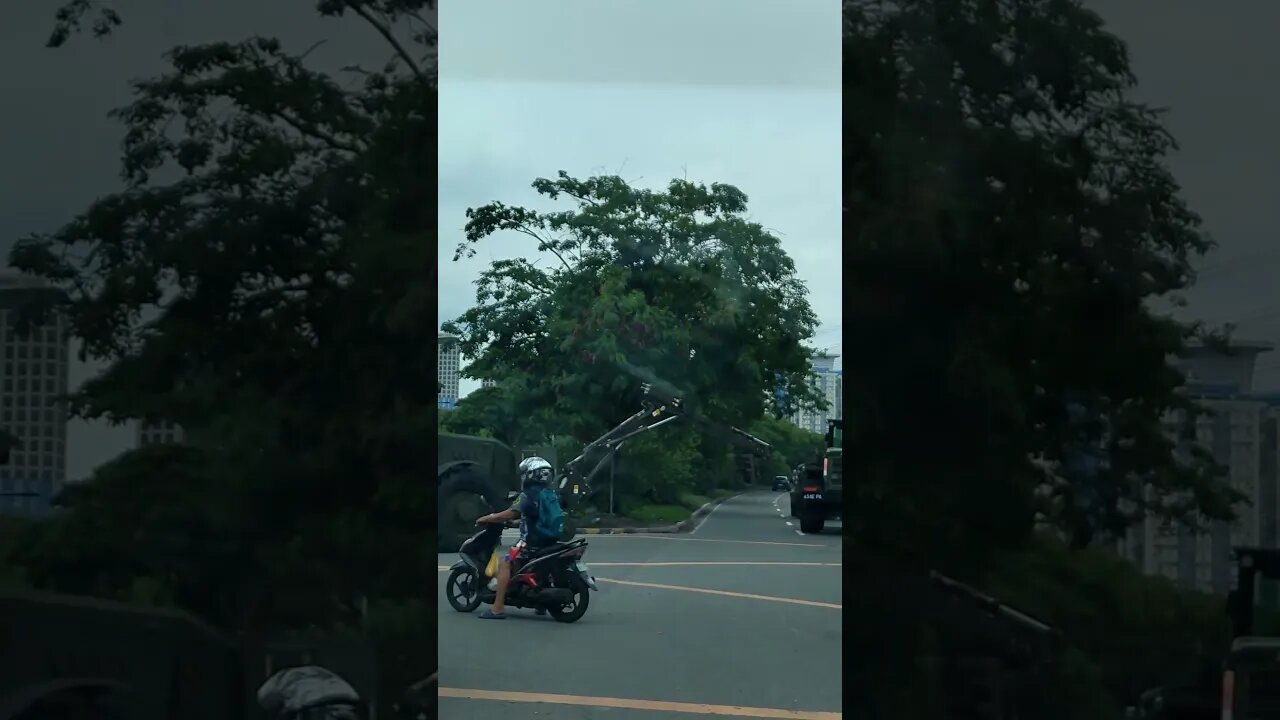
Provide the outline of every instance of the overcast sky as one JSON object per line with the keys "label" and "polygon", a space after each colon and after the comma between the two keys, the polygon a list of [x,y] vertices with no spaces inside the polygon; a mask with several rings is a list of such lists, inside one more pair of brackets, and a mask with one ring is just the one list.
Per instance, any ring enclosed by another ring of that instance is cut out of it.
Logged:
{"label": "overcast sky", "polygon": [[[1275,200],[1280,183],[1280,96],[1271,89],[1280,70],[1280,48],[1275,41],[1275,28],[1280,26],[1280,3],[1235,1],[1214,3],[1197,0],[1161,0],[1156,12],[1152,3],[1091,0],[1088,4],[1101,14],[1115,34],[1128,42],[1139,82],[1137,97],[1168,109],[1166,124],[1182,146],[1170,164],[1192,208],[1204,217],[1206,229],[1221,247],[1204,262],[1199,283],[1190,294],[1190,314],[1215,323],[1238,322],[1237,337],[1280,343],[1280,247],[1277,236],[1280,207]],[[1280,389],[1280,355],[1279,351],[1260,356],[1256,381],[1258,388]]]}
{"label": "overcast sky", "polygon": [[[734,182],[750,195],[755,218],[780,232],[814,292],[813,302],[828,328],[839,323],[838,255],[822,256],[822,244],[838,227],[833,197],[838,186],[836,145],[837,0],[684,0],[673,2],[446,0],[442,13],[441,171],[450,194],[441,196],[442,244],[449,251],[466,206],[494,200],[528,201],[530,179],[563,169],[584,175],[601,169],[655,184],[677,176]],[[1149,3],[1089,0],[1132,49],[1142,97],[1169,108],[1167,123],[1184,147],[1171,163],[1189,201],[1221,245],[1193,295],[1193,311],[1211,321],[1239,320],[1243,336],[1280,341],[1280,257],[1274,188],[1280,187],[1280,97],[1269,89],[1280,68],[1273,28],[1280,27],[1280,3],[1162,0],[1156,13]],[[270,34],[299,49],[327,40],[310,58],[324,68],[384,59],[382,42],[359,23],[321,20],[307,9],[312,3],[253,0],[119,0],[127,24],[107,43],[80,40],[57,52],[43,48],[56,0],[0,2],[0,210],[0,252],[28,232],[52,229],[100,195],[116,190],[121,128],[105,114],[129,99],[128,80],[163,70],[162,53],[173,44]],[[70,428],[68,470],[74,478],[126,445],[128,435],[76,425]],[[456,314],[473,298],[464,276],[478,268],[442,266],[442,312]],[[1280,388],[1280,354],[1262,360],[1261,384]],[[627,92],[599,87],[626,79],[637,86]],[[840,342],[838,329],[818,338],[820,345]],[[86,377],[92,369],[76,365],[72,381]]]}
{"label": "overcast sky", "polygon": [[[733,184],[748,194],[750,217],[778,234],[810,291],[809,300],[821,322],[814,344],[839,353],[841,313],[840,246],[840,68],[839,3],[829,0],[609,0],[546,0],[536,3],[511,0],[447,3],[441,8],[440,179],[440,320],[454,319],[474,302],[474,279],[495,258],[536,255],[529,238],[515,233],[493,237],[472,260],[452,263],[452,251],[462,238],[466,208],[496,200],[533,207],[566,209],[566,205],[543,201],[530,187],[531,180],[565,170],[577,177],[613,173],[644,187],[660,188],[675,177]],[[478,385],[464,380],[463,395]]]}

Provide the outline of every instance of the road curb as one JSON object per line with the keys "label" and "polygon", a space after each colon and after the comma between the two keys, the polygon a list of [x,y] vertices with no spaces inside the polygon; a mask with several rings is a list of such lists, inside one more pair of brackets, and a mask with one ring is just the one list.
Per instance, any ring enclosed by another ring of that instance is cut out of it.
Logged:
{"label": "road curb", "polygon": [[698,520],[708,514],[716,507],[724,502],[742,495],[749,491],[745,490],[705,504],[693,512],[689,519],[680,522],[672,525],[644,528],[584,528],[577,530],[578,534],[591,535],[641,534],[671,534],[683,532],[696,526]]}

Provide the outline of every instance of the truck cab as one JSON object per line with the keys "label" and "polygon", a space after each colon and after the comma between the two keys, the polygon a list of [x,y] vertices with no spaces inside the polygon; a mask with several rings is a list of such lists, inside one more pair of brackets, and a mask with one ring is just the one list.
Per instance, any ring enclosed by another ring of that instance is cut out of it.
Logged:
{"label": "truck cab", "polygon": [[1280,720],[1280,637],[1239,637],[1234,639],[1224,665],[1223,680],[1223,717],[1244,720]]}
{"label": "truck cab", "polygon": [[1258,579],[1280,580],[1280,548],[1236,547],[1234,553],[1237,564],[1237,587],[1228,595],[1228,609],[1233,622],[1233,638],[1229,652],[1223,664],[1221,688],[1221,717],[1225,720],[1280,720],[1280,637],[1263,637],[1254,634],[1254,603]]}

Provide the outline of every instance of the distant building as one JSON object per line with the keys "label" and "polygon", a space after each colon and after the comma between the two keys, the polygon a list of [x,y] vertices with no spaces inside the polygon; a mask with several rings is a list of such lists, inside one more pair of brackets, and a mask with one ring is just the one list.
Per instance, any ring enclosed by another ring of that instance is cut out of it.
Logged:
{"label": "distant building", "polygon": [[1173,362],[1187,374],[1186,391],[1213,413],[1193,420],[1180,414],[1166,418],[1166,428],[1173,435],[1185,438],[1178,441],[1178,453],[1188,453],[1193,442],[1212,452],[1217,461],[1227,468],[1227,482],[1251,501],[1236,508],[1237,520],[1233,523],[1213,522],[1202,535],[1149,518],[1132,528],[1119,543],[1119,551],[1147,574],[1163,575],[1186,587],[1221,594],[1232,590],[1235,579],[1231,549],[1238,544],[1280,548],[1280,533],[1277,529],[1280,449],[1277,445],[1277,426],[1280,421],[1280,397],[1253,393],[1252,381],[1257,355],[1272,350],[1272,344],[1257,342],[1234,342],[1230,354],[1198,344]]}
{"label": "distant building", "polygon": [[455,406],[459,398],[459,389],[461,357],[458,337],[441,331],[438,334],[438,380],[440,387],[438,394],[438,408],[451,408]]}
{"label": "distant building", "polygon": [[481,388],[489,388],[496,387],[497,383],[496,380],[489,379],[485,379],[481,381]]}
{"label": "distant building", "polygon": [[834,418],[839,419],[843,419],[843,378],[842,371],[837,371],[835,379],[835,385],[834,402],[832,408],[834,414]]}
{"label": "distant building", "polygon": [[58,290],[37,279],[13,274],[0,276],[0,347],[4,353],[0,374],[0,426],[18,439],[21,445],[13,450],[8,465],[0,466],[0,512],[23,514],[41,514],[48,511],[51,499],[62,489],[66,478],[66,444],[67,422],[66,408],[59,398],[68,391],[69,345],[69,328],[65,317],[56,314],[22,336],[16,332],[20,309],[29,302],[56,297]]}
{"label": "distant building", "polygon": [[820,353],[812,359],[809,383],[826,401],[828,409],[813,411],[799,411],[792,415],[791,420],[798,427],[818,433],[826,433],[828,419],[842,419],[842,371],[834,368],[838,354]]}
{"label": "distant building", "polygon": [[144,447],[153,445],[178,443],[183,441],[184,437],[182,428],[171,422],[165,421],[153,422],[155,423],[140,422],[137,431],[137,447]]}

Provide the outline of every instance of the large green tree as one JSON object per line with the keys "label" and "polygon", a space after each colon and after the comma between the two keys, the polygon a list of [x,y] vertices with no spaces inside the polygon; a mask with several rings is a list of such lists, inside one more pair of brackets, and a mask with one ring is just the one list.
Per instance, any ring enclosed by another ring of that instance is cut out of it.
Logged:
{"label": "large green tree", "polygon": [[[846,326],[880,350],[847,357],[846,390],[854,443],[875,451],[857,454],[851,531],[864,542],[923,563],[959,568],[977,562],[988,548],[1025,541],[1037,516],[1058,524],[1078,547],[1117,534],[1146,512],[1181,521],[1228,518],[1237,499],[1204,452],[1179,459],[1164,421],[1200,410],[1179,390],[1184,378],[1168,362],[1201,329],[1152,312],[1152,300],[1176,295],[1193,281],[1192,261],[1212,247],[1164,163],[1175,146],[1156,110],[1131,99],[1132,75],[1125,46],[1076,0],[909,0],[896,4],[851,0],[845,3],[845,85],[846,291],[851,300]],[[1072,452],[1088,448],[1106,460],[1085,472],[1072,472]]]}
{"label": "large green tree", "polygon": [[792,470],[801,463],[811,463],[819,458],[825,446],[823,435],[803,429],[788,421],[771,416],[765,416],[750,427],[751,434],[772,446],[768,469],[769,474],[790,476]]}
{"label": "large green tree", "polygon": [[476,305],[445,327],[460,334],[463,353],[475,358],[468,371],[477,377],[502,378],[526,406],[541,408],[540,416],[586,440],[637,409],[641,382],[681,395],[700,413],[713,420],[742,425],[763,415],[778,386],[789,405],[811,405],[818,400],[806,382],[811,351],[803,342],[815,331],[816,319],[806,300],[806,289],[777,238],[744,217],[748,197],[734,186],[675,180],[661,190],[641,189],[611,175],[578,180],[561,171],[555,179],[536,179],[534,189],[551,200],[568,200],[572,209],[543,213],[497,203],[467,210],[466,238],[455,257],[470,256],[488,236],[501,231],[529,236],[527,257],[495,261],[478,279]]}
{"label": "large green tree", "polygon": [[[303,48],[291,51],[272,38],[258,38],[173,48],[166,74],[133,82],[134,100],[114,115],[125,125],[122,166],[125,189],[105,195],[59,230],[18,242],[11,263],[66,290],[59,306],[88,357],[110,365],[71,397],[71,411],[82,418],[169,420],[187,429],[183,448],[135,450],[96,472],[89,482],[64,498],[69,510],[47,525],[33,547],[32,574],[51,587],[120,595],[140,574],[157,578],[176,602],[213,620],[240,627],[330,622],[354,616],[363,597],[416,594],[434,519],[434,502],[425,481],[432,466],[422,442],[434,422],[430,348],[435,182],[434,31],[422,15],[434,9],[431,0],[324,0],[313,5],[322,16],[356,15],[387,42],[388,63],[354,83],[309,68]],[[61,14],[51,45],[62,44],[92,4],[73,1]],[[106,13],[103,32],[119,18]]]}

